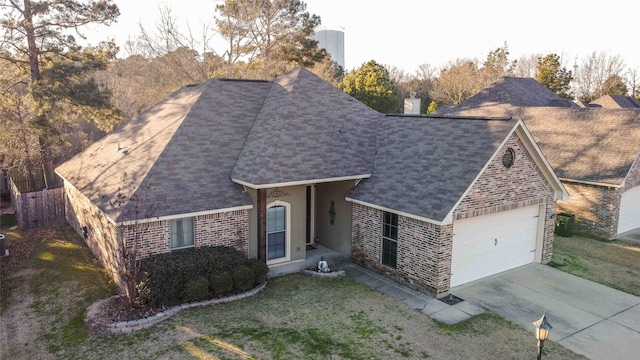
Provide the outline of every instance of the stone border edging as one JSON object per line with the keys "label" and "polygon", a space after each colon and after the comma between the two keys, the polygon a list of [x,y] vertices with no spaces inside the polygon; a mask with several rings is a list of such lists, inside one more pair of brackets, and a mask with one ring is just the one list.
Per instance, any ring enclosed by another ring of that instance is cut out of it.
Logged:
{"label": "stone border edging", "polygon": [[263,290],[267,283],[267,280],[260,285],[246,292],[225,297],[193,302],[175,306],[153,315],[142,319],[117,322],[113,322],[105,325],[104,327],[110,334],[126,334],[141,330],[146,329],[156,324],[169,318],[178,313],[182,310],[197,307],[202,307],[217,304],[225,303],[242,299],[252,296]]}
{"label": "stone border edging", "polygon": [[304,274],[309,275],[313,277],[330,278],[334,278],[343,276],[346,274],[344,270],[339,270],[334,272],[324,273],[319,272],[307,269],[304,269],[303,272]]}

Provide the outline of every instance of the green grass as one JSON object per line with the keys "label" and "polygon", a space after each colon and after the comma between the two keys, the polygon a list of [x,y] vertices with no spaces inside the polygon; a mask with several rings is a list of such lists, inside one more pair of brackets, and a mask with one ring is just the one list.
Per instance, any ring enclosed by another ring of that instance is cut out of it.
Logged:
{"label": "green grass", "polygon": [[18,220],[16,220],[16,216],[13,214],[6,214],[0,216],[0,229],[4,230],[7,229],[11,228],[13,226],[18,225]]}
{"label": "green grass", "polygon": [[[114,291],[113,285],[109,280],[105,271],[74,231],[68,225],[44,230],[10,232],[9,248],[16,248],[20,245],[26,246],[28,241],[35,245],[35,252],[23,255],[21,267],[28,267],[36,270],[36,275],[29,277],[29,288],[35,299],[30,307],[35,313],[50,329],[42,339],[50,351],[54,353],[60,349],[80,345],[90,336],[84,324],[84,317],[87,307],[96,300],[110,296]],[[16,289],[16,284],[5,275],[3,285],[8,285],[10,289]],[[10,292],[5,293],[3,288],[3,295],[5,306]]]}
{"label": "green grass", "polygon": [[554,251],[550,265],[558,269],[590,280],[628,293],[640,296],[640,244],[615,240],[605,240],[592,238],[582,235],[575,235],[571,237],[565,237],[555,236]]}
{"label": "green grass", "polygon": [[16,218],[14,214],[2,214],[4,215],[0,215],[0,231],[4,231],[9,228],[14,226],[18,224]]}
{"label": "green grass", "polygon": [[[529,358],[535,354],[531,345],[532,335],[530,329],[522,329],[494,315],[484,314],[457,325],[444,325],[392,298],[375,291],[351,278],[321,279],[295,274],[270,279],[266,288],[253,297],[225,304],[187,310],[149,329],[127,335],[103,336],[90,333],[85,329],[83,321],[87,307],[92,303],[113,294],[113,288],[101,268],[77,234],[68,227],[60,227],[48,236],[30,239],[38,244],[34,253],[21,264],[21,269],[32,269],[37,275],[14,280],[27,282],[34,301],[30,311],[45,334],[30,340],[30,346],[42,348],[53,358],[76,359],[310,359],[440,359],[481,358],[502,359]],[[547,359],[584,359],[579,356],[549,341]],[[501,339],[497,343],[486,339]]]}

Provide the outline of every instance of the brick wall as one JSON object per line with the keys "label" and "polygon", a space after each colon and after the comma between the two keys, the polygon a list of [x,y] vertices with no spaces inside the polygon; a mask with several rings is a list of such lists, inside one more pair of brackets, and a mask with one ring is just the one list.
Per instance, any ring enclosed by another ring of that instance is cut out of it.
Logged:
{"label": "brick wall", "polygon": [[381,264],[382,229],[383,211],[353,203],[352,208],[352,258],[354,262],[375,270],[397,281],[402,282],[418,290],[424,290],[443,297],[448,291],[451,261],[451,234],[452,225],[440,226],[402,216],[398,217],[397,266],[396,270]]}
{"label": "brick wall", "polygon": [[618,188],[571,182],[565,182],[563,183],[570,195],[570,199],[566,201],[558,201],[558,212],[569,213],[575,215],[574,231],[589,234],[604,238],[612,239],[617,236],[618,220],[620,207],[621,197],[623,193],[635,187],[640,186],[640,159],[637,158],[629,171],[622,187]]}
{"label": "brick wall", "polygon": [[[248,210],[240,210],[228,212],[218,213],[196,216],[193,221],[194,227],[194,246],[232,246],[248,255]],[[141,223],[127,226],[125,231],[128,244],[133,244],[132,239],[137,238],[138,252],[142,258],[171,251],[170,243],[170,224],[168,220]]]}
{"label": "brick wall", "polygon": [[[376,270],[394,279],[405,283],[415,288],[428,291],[439,297],[449,294],[453,231],[453,224],[441,226],[399,215],[398,226],[398,246],[397,269],[393,269],[381,264],[382,225],[383,211],[353,203],[352,208],[352,261]],[[545,218],[543,239],[542,262],[545,263],[551,260],[555,225],[555,220],[548,215],[556,212],[551,188],[532,161],[524,146],[517,137],[513,136],[505,143],[505,148],[499,152],[497,157],[489,163],[485,171],[459,205],[455,212],[453,221],[511,210],[516,208],[544,204],[546,213],[541,215]],[[502,153],[507,147],[512,148],[516,156],[514,164],[511,168],[505,168],[502,164]]]}
{"label": "brick wall", "polygon": [[[64,180],[65,202],[65,216],[67,221],[85,240],[88,246],[112,277],[117,284],[121,284],[118,274],[117,268],[119,261],[119,252],[118,237],[116,226],[108,220],[102,211],[101,211],[74,187]],[[83,227],[87,227],[86,236]]]}
{"label": "brick wall", "polygon": [[[545,204],[545,213],[539,215],[545,218],[542,251],[542,263],[549,263],[553,252],[553,245],[555,226],[555,219],[556,203],[553,199],[553,191],[550,185],[540,173],[528,152],[518,137],[512,135],[498,152],[498,156],[490,162],[484,172],[458,206],[454,213],[454,221],[477,216],[493,214],[518,208]],[[502,163],[502,155],[507,147],[515,151],[515,160],[513,165],[509,168],[504,167]]]}
{"label": "brick wall", "polygon": [[563,213],[569,213],[575,215],[574,231],[591,234],[599,237],[608,238],[615,236],[617,228],[617,216],[619,208],[620,198],[620,193],[619,189],[608,187],[568,182],[563,182],[570,196],[569,200],[564,200],[558,201],[558,212]]}
{"label": "brick wall", "polygon": [[[154,254],[170,252],[170,226],[168,220],[154,221],[125,226],[118,228],[106,218],[105,214],[101,211],[75,188],[65,181],[64,185],[65,193],[65,215],[68,223],[83,237],[94,254],[111,275],[115,282],[120,285],[117,268],[119,261],[119,235],[126,239],[125,244],[132,249],[136,246],[135,250],[142,259]],[[234,211],[198,216],[194,218],[194,242],[196,247],[209,245],[214,246],[232,246],[248,255],[248,239],[249,223],[247,210]],[[86,238],[83,227],[87,227]],[[137,238],[136,244],[132,241]]]}

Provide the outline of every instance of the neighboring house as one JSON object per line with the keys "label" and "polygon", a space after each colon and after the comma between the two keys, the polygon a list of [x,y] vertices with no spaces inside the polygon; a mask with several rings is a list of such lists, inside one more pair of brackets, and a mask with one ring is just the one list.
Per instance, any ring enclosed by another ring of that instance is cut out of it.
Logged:
{"label": "neighboring house", "polygon": [[[560,98],[533,79],[505,77],[453,109],[448,110],[444,115],[509,116],[523,120],[570,194],[570,199],[558,202],[558,211],[575,215],[578,230],[606,238],[614,238],[620,234],[640,227],[640,108],[618,108],[580,107]],[[617,99],[617,96],[607,96],[603,99]]]}
{"label": "neighboring house", "polygon": [[623,108],[640,109],[640,101],[632,97],[621,95],[605,95],[590,102],[587,106],[594,107],[608,108],[610,109]]}
{"label": "neighboring house", "polygon": [[[56,169],[63,179],[67,198],[67,218],[117,280],[117,250],[123,242],[143,256],[206,245],[228,245],[240,249],[250,257],[264,260],[271,267],[305,261],[308,246],[315,242],[417,288],[443,296],[454,286],[529,263],[551,261],[556,201],[568,195],[522,121],[509,118],[451,118],[408,116],[383,116],[303,68],[297,68],[272,82],[213,79],[202,84],[183,88]],[[119,193],[137,199],[115,207]],[[141,229],[133,239],[131,229],[136,225]],[[128,180],[119,180],[125,172]]]}

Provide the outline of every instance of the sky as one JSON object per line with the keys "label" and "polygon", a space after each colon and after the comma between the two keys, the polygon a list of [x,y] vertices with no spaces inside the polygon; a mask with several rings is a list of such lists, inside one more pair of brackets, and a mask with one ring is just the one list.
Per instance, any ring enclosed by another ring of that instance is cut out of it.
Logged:
{"label": "sky", "polygon": [[[594,52],[620,56],[628,67],[640,70],[640,0],[581,1],[577,0],[486,0],[303,0],[307,5],[307,11],[321,17],[323,28],[344,30],[345,70],[352,70],[371,60],[412,73],[423,63],[438,68],[458,58],[486,59],[488,53],[507,44],[511,60],[534,54],[559,54],[565,66],[571,71],[576,60],[578,64]],[[114,0],[121,12],[118,22],[106,29],[91,29],[90,38],[113,38],[121,48],[129,37],[139,34],[140,24],[150,31],[158,21],[161,7],[170,6],[180,28],[188,26],[198,35],[204,24],[212,24],[216,6],[221,0]]]}

